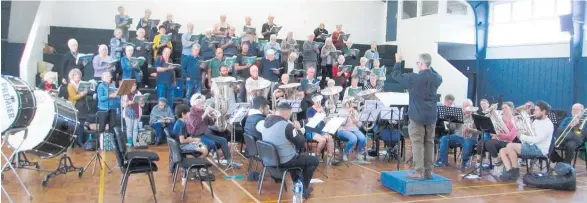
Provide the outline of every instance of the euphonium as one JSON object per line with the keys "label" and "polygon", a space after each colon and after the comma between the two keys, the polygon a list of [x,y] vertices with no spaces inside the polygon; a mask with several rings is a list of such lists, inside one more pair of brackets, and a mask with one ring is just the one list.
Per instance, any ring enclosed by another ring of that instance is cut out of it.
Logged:
{"label": "euphonium", "polygon": [[219,77],[211,79],[213,80],[217,87],[217,92],[215,92],[213,100],[214,102],[214,107],[216,115],[216,120],[215,125],[218,131],[223,131],[227,129],[229,125],[226,116],[228,108],[228,102],[227,98],[229,98],[229,91],[233,91],[232,89],[232,85],[236,78],[230,77]]}
{"label": "euphonium", "polygon": [[483,112],[490,118],[496,132],[496,134],[508,134],[509,132],[509,130],[506,125],[502,118],[498,115],[496,108],[497,108],[497,104],[492,104],[488,109]]}
{"label": "euphonium", "polygon": [[514,123],[519,135],[523,135],[522,134],[530,136],[535,136],[535,134],[533,131],[531,124],[531,118],[527,111],[525,106],[521,106],[516,108],[516,110],[518,113],[518,115],[514,117],[516,118]]}
{"label": "euphonium", "polygon": [[583,133],[583,129],[585,125],[587,122],[587,108],[585,108],[582,112],[582,113],[574,117],[561,133],[558,137],[555,142],[555,145],[557,148],[561,146],[567,136],[572,133],[577,136],[579,136]]}

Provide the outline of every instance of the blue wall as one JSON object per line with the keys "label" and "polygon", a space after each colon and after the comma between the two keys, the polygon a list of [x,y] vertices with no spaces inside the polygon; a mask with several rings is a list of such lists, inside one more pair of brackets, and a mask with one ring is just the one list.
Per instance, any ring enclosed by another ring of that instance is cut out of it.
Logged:
{"label": "blue wall", "polygon": [[398,2],[396,1],[387,1],[387,16],[386,23],[387,21],[386,28],[386,41],[396,41],[397,33],[397,20],[398,6]]}
{"label": "blue wall", "polygon": [[[522,104],[527,101],[545,100],[554,108],[568,110],[573,103],[573,85],[572,80],[573,76],[572,68],[568,58],[539,58],[535,59],[491,59],[486,61],[482,68],[478,69],[479,79],[480,79],[478,91],[479,98],[502,98],[508,101],[513,101],[517,106]],[[587,73],[583,70],[583,74],[587,77]]]}
{"label": "blue wall", "polygon": [[577,73],[581,79],[579,84],[583,84],[581,85],[579,85],[579,89],[578,102],[583,103],[581,104],[587,105],[587,57],[583,57],[580,62],[580,69],[578,73]]}

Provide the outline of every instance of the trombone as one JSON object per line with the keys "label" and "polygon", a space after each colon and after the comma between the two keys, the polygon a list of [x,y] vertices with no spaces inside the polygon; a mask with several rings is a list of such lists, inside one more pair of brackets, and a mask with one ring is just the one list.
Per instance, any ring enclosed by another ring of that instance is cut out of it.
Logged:
{"label": "trombone", "polygon": [[[586,122],[587,124],[587,108],[585,108],[582,112],[582,113],[574,117],[566,127],[561,133],[554,143],[557,148],[561,146],[567,136],[572,133],[577,136],[580,136],[583,132],[583,127],[584,129]],[[573,125],[576,121],[577,123],[578,124],[574,125]]]}

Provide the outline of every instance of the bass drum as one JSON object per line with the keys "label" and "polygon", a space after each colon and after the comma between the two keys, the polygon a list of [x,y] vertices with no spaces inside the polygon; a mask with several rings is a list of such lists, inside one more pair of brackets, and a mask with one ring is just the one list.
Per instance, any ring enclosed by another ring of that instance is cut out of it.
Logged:
{"label": "bass drum", "polygon": [[49,158],[54,157],[66,152],[69,147],[71,146],[75,139],[74,133],[77,127],[77,111],[72,104],[65,100],[51,95],[47,92],[35,89],[34,94],[36,98],[36,103],[38,108],[28,130],[26,139],[24,130],[9,136],[8,143],[14,148],[19,151],[33,152],[43,158]]}
{"label": "bass drum", "polygon": [[21,128],[28,127],[31,123],[34,117],[36,110],[36,103],[32,88],[27,85],[28,84],[21,79],[16,77],[3,75],[0,79],[0,86],[2,94],[0,108],[1,129],[2,134],[13,128]]}

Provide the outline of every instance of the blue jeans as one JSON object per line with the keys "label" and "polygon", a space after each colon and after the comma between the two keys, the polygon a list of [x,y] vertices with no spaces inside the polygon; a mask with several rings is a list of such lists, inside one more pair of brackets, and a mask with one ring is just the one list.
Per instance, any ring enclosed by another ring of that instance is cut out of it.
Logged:
{"label": "blue jeans", "polygon": [[337,136],[342,140],[347,142],[346,146],[344,150],[344,153],[349,153],[353,147],[357,142],[357,152],[363,152],[366,144],[366,136],[358,129],[354,129],[356,130],[338,130],[337,132]]}
{"label": "blue jeans", "polygon": [[162,139],[163,132],[164,128],[168,130],[169,133],[171,133],[173,129],[174,123],[175,122],[167,123],[169,124],[164,124],[157,122],[152,125],[155,130],[155,135],[157,139]]}
{"label": "blue jeans", "polygon": [[135,145],[136,144],[138,140],[137,139],[139,130],[139,126],[140,118],[135,119],[133,118],[126,117],[125,119],[126,129],[126,134],[128,143]]}
{"label": "blue jeans", "polygon": [[186,100],[189,104],[192,95],[196,93],[200,93],[201,91],[201,81],[199,80],[189,79],[191,80],[186,80]]}
{"label": "blue jeans", "polygon": [[159,84],[156,85],[157,93],[158,98],[162,98],[160,97],[166,98],[171,109],[173,109],[173,105],[174,93],[175,89],[173,85]]}
{"label": "blue jeans", "polygon": [[216,149],[216,145],[220,145],[225,159],[227,160],[231,160],[232,159],[229,147],[228,146],[228,142],[226,138],[214,135],[203,135],[202,138],[205,138],[212,141],[214,143],[213,145]]}
{"label": "blue jeans", "polygon": [[472,155],[473,146],[477,143],[477,138],[476,136],[466,139],[461,136],[455,135],[451,135],[449,136],[444,136],[440,139],[439,160],[437,161],[444,163],[444,164],[448,163],[448,151],[449,147],[453,148],[458,146],[460,144],[462,147],[462,162],[467,163]]}

